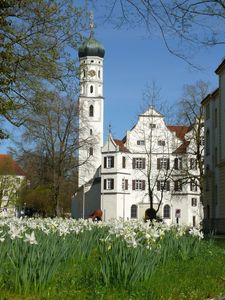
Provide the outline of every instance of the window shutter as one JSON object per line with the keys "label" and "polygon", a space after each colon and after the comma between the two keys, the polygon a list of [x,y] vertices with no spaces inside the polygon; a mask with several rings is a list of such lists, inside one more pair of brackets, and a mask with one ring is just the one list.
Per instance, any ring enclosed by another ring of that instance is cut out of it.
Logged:
{"label": "window shutter", "polygon": [[178,158],[175,158],[174,161],[174,169],[177,170],[178,170]]}
{"label": "window shutter", "polygon": [[106,179],[104,179],[104,190],[106,190]]}
{"label": "window shutter", "polygon": [[167,170],[170,169],[170,159],[168,157],[167,162]]}
{"label": "window shutter", "polygon": [[142,180],[142,190],[145,190],[145,180]]}
{"label": "window shutter", "polygon": [[178,191],[178,183],[177,179],[174,183],[174,190],[177,191]]}
{"label": "window shutter", "polygon": [[112,159],[111,163],[111,167],[114,168],[114,156],[112,156],[111,159]]}
{"label": "window shutter", "polygon": [[114,189],[114,179],[111,179],[111,189]]}
{"label": "window shutter", "polygon": [[157,168],[159,171],[160,167],[160,158],[157,158]]}
{"label": "window shutter", "polygon": [[158,179],[157,184],[157,190],[160,191],[160,181]]}
{"label": "window shutter", "polygon": [[104,157],[104,168],[108,167],[107,166],[107,157]]}
{"label": "window shutter", "polygon": [[135,169],[135,163],[136,159],[134,158],[133,157],[132,164],[133,169]]}
{"label": "window shutter", "polygon": [[132,189],[135,190],[135,180],[132,180]]}
{"label": "window shutter", "polygon": [[166,182],[167,186],[167,191],[170,191],[170,181],[168,181]]}
{"label": "window shutter", "polygon": [[145,158],[141,159],[143,160],[142,165],[143,163],[143,169],[145,169],[146,159]]}

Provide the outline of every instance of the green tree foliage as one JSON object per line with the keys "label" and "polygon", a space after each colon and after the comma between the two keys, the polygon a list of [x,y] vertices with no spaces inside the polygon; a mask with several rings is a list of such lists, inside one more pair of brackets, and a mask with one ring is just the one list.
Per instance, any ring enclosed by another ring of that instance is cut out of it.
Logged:
{"label": "green tree foliage", "polygon": [[[73,54],[73,50],[77,48],[82,38],[82,33],[86,27],[86,14],[83,8],[75,6],[73,0],[58,0],[54,1],[46,0],[2,0],[0,4],[0,116],[14,124],[19,125],[23,123],[33,106],[40,102],[43,95],[48,90],[57,85],[62,90],[66,90],[68,84],[72,78],[75,78],[77,72],[76,63],[72,58]],[[5,138],[5,133],[0,130],[0,138]]]}

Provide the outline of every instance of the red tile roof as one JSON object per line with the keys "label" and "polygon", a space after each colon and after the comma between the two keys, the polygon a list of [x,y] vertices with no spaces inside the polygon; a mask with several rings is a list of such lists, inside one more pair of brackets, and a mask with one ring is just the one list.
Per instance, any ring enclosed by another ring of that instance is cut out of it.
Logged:
{"label": "red tile roof", "polygon": [[26,176],[25,172],[22,169],[17,163],[17,162],[13,160],[11,156],[7,154],[0,154],[0,173],[3,175],[10,175]]}
{"label": "red tile roof", "polygon": [[117,143],[115,144],[119,146],[119,151],[124,152],[129,152],[129,151],[124,145],[124,144],[123,140],[114,139],[114,142]]}
{"label": "red tile roof", "polygon": [[175,132],[177,137],[182,140],[184,140],[184,137],[186,133],[190,130],[190,126],[178,125],[167,125],[167,127],[170,131]]}
{"label": "red tile roof", "polygon": [[185,141],[172,153],[175,154],[183,154],[187,152],[187,147],[189,146],[190,142],[191,141]]}

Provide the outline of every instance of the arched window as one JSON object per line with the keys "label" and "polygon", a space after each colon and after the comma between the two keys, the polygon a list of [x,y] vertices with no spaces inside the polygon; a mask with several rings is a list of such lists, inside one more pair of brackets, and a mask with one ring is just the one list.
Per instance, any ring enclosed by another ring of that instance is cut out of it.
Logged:
{"label": "arched window", "polygon": [[90,130],[90,135],[94,134],[93,133],[93,130],[91,128]]}
{"label": "arched window", "polygon": [[90,105],[89,110],[89,116],[92,117],[94,116],[94,109],[93,105]]}
{"label": "arched window", "polygon": [[170,217],[170,206],[169,205],[165,205],[163,209],[163,218],[169,219]]}
{"label": "arched window", "polygon": [[131,208],[131,218],[137,218],[137,206],[136,205],[132,205]]}
{"label": "arched window", "polygon": [[92,95],[93,91],[93,85],[91,85],[90,88],[90,92]]}
{"label": "arched window", "polygon": [[92,156],[93,156],[93,147],[90,147],[89,150],[89,155]]}

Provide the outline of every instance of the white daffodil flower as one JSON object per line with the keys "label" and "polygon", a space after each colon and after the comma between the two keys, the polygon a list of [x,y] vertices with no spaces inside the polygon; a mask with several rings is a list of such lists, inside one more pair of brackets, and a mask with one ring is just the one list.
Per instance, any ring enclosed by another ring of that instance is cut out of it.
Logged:
{"label": "white daffodil flower", "polygon": [[38,244],[38,242],[36,240],[35,236],[34,231],[30,234],[25,233],[25,237],[27,237],[23,240],[26,242],[29,242],[31,244]]}

